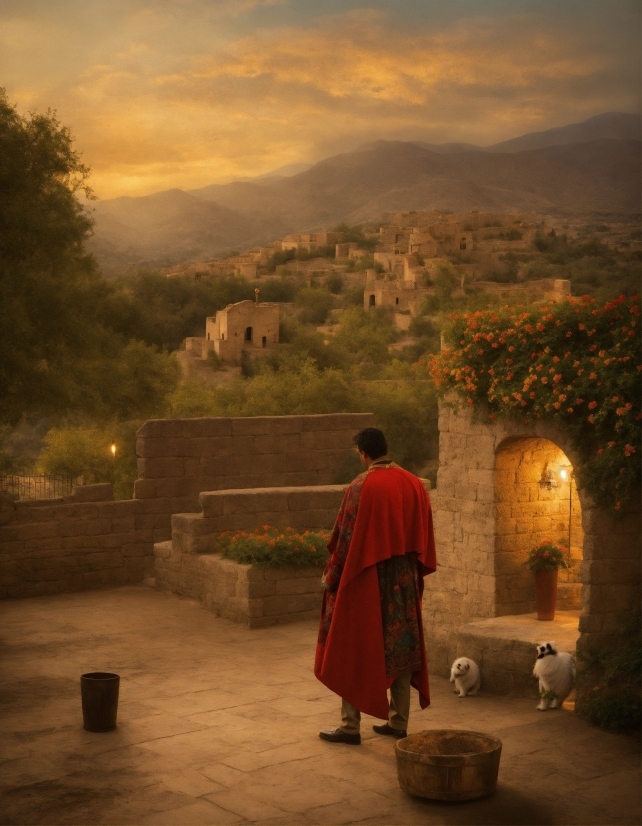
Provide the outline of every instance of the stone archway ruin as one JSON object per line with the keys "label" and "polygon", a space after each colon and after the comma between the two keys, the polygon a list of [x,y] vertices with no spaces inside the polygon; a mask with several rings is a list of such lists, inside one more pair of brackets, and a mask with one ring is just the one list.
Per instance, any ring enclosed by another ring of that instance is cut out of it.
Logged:
{"label": "stone archway ruin", "polygon": [[[431,669],[448,676],[453,659],[463,653],[461,640],[468,649],[476,633],[478,655],[485,659],[482,680],[498,685],[527,686],[532,683],[532,644],[506,630],[511,624],[523,627],[532,618],[543,634],[546,623],[537,623],[530,595],[532,576],[524,563],[529,549],[542,538],[561,538],[568,529],[568,482],[557,480],[558,487],[546,492],[542,483],[563,466],[568,470],[579,462],[567,435],[546,421],[526,424],[515,419],[483,421],[469,408],[441,402],[439,415],[440,455],[436,490],[431,492],[437,544],[438,573],[426,579],[424,598],[424,622]],[[586,651],[619,633],[624,613],[638,610],[640,602],[640,498],[634,492],[625,512],[617,518],[597,506],[574,486],[571,496],[573,567],[561,576],[561,610],[579,612],[579,628],[571,633],[579,651]],[[488,626],[501,626],[504,635],[496,646],[494,663],[489,653],[489,637],[478,636]]]}
{"label": "stone archway ruin", "polygon": [[506,438],[495,451],[494,487],[495,497],[495,616],[530,613],[534,611],[534,579],[527,566],[528,550],[546,539],[568,547],[570,537],[569,569],[559,569],[557,610],[580,610],[582,605],[580,566],[583,558],[584,532],[582,526],[582,509],[574,479],[572,465],[565,453],[553,442],[542,437]]}

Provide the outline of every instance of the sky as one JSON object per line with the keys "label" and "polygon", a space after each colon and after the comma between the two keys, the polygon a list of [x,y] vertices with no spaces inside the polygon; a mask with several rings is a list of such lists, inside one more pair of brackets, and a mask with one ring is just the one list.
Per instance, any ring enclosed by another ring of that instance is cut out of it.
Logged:
{"label": "sky", "polygon": [[53,110],[74,135],[75,144],[92,170],[91,184],[98,198],[143,195],[176,187],[187,189],[263,174],[284,165],[315,162],[376,139],[491,144],[520,135],[580,121],[605,112],[639,112],[640,102],[640,0],[314,0],[2,0],[0,7],[0,83],[20,112]]}

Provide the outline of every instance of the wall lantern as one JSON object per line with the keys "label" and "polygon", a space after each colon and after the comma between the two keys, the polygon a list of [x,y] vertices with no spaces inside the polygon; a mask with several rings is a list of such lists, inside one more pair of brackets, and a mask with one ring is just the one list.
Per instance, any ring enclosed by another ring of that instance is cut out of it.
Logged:
{"label": "wall lantern", "polygon": [[111,451],[113,457],[115,458],[116,454],[116,443],[114,442],[112,442],[110,447],[110,451]]}
{"label": "wall lantern", "polygon": [[545,465],[540,479],[539,484],[541,488],[549,491],[553,489],[558,487],[558,481],[553,471]]}

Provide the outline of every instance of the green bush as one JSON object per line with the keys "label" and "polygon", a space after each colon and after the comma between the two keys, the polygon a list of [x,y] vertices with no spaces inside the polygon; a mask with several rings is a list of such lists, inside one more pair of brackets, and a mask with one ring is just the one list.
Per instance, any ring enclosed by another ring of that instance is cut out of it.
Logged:
{"label": "green bush", "polygon": [[622,621],[621,629],[608,644],[604,643],[588,652],[578,652],[580,672],[577,678],[581,688],[580,706],[584,708],[590,721],[607,729],[626,732],[640,732],[642,716],[641,685],[642,659],[642,642],[640,630],[640,614],[636,614]]}
{"label": "green bush", "polygon": [[265,525],[252,532],[224,532],[217,537],[217,544],[224,558],[231,559],[242,564],[249,564],[264,567],[324,567],[329,556],[327,546],[330,536],[329,531],[305,531],[299,534],[291,528],[280,529]]}
{"label": "green bush", "polygon": [[208,350],[207,355],[207,363],[210,368],[216,371],[223,371],[226,369],[218,354],[217,354],[215,350]]}
{"label": "green bush", "polygon": [[334,305],[334,301],[332,296],[328,290],[319,288],[309,287],[301,290],[296,296],[295,303],[298,309],[298,316],[302,323],[306,323],[320,325],[324,323],[330,310]]}
{"label": "green bush", "polygon": [[338,294],[342,292],[344,285],[344,280],[340,273],[334,271],[326,280],[326,288],[333,294]]}
{"label": "green bush", "polygon": [[[74,478],[82,477],[84,484],[111,482],[114,487],[114,498],[119,499],[132,498],[134,481],[137,477],[137,459],[135,451],[136,433],[142,421],[117,422],[111,421],[100,425],[76,426],[68,425],[52,428],[45,436],[42,449],[36,461],[37,472],[52,475],[68,475]],[[115,457],[111,451],[112,442],[116,445]]]}

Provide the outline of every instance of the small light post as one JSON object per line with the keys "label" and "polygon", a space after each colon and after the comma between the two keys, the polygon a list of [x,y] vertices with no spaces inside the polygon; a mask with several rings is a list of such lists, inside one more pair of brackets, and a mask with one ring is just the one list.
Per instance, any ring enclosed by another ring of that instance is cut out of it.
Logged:
{"label": "small light post", "polygon": [[572,468],[561,468],[559,471],[560,478],[564,481],[569,480],[569,508],[568,531],[568,548],[569,564],[571,560],[571,544],[572,522],[572,499],[573,473]]}
{"label": "small light post", "polygon": [[259,296],[260,291],[259,288],[255,288],[254,292],[255,296],[255,303],[258,304]]}
{"label": "small light post", "polygon": [[112,442],[110,448],[111,453],[114,458],[116,457],[116,453],[117,447],[115,442]]}

